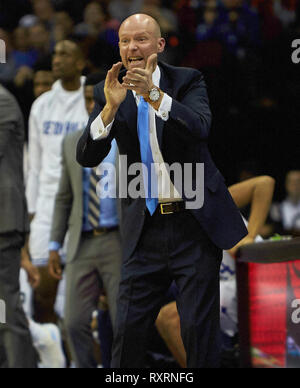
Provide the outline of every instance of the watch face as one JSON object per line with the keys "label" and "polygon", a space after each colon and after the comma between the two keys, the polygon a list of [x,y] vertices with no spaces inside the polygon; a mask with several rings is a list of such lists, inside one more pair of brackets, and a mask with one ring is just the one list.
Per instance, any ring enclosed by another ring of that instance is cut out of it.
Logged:
{"label": "watch face", "polygon": [[151,101],[155,102],[159,100],[160,96],[160,91],[157,89],[152,89],[150,92],[149,97]]}

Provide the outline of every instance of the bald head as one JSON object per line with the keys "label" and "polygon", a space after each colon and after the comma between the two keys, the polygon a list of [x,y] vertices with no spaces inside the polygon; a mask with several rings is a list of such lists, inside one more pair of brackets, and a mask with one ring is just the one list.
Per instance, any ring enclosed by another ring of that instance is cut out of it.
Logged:
{"label": "bald head", "polygon": [[153,54],[158,54],[163,52],[165,47],[165,40],[162,38],[160,26],[154,18],[145,14],[136,14],[127,18],[120,27],[119,34],[119,45],[121,58],[124,65],[127,69],[134,68],[145,68],[149,57]]}
{"label": "bald head", "polygon": [[156,38],[161,38],[161,29],[158,23],[154,18],[149,15],[145,14],[134,14],[127,18],[121,25],[119,31],[119,36],[122,32],[122,29],[131,28],[137,25],[142,26],[150,32],[151,31]]}

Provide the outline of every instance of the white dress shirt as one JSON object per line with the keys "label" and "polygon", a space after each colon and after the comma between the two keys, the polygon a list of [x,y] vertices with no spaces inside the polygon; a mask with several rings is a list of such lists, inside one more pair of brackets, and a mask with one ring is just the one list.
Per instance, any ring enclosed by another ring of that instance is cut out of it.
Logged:
{"label": "white dress shirt", "polygon": [[[150,135],[149,133],[150,144],[156,172],[158,179],[158,193],[159,203],[174,202],[182,200],[181,196],[172,183],[161,152],[158,142],[156,127],[156,116],[160,117],[163,121],[168,121],[170,112],[172,107],[172,98],[164,93],[164,95],[159,109],[157,112],[149,103],[149,127]],[[94,141],[107,138],[113,126],[114,120],[105,128],[101,116],[102,111],[93,122],[91,125],[91,136]],[[161,73],[159,66],[155,69],[152,79],[155,86],[159,87],[160,83]],[[138,107],[140,96],[133,91],[133,94]]]}

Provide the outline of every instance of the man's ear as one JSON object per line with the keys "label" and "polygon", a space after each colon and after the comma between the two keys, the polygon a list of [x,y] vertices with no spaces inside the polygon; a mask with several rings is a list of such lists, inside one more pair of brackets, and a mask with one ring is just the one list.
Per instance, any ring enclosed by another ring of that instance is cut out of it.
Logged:
{"label": "man's ear", "polygon": [[158,53],[162,53],[164,51],[166,44],[166,42],[164,38],[159,38],[158,43]]}

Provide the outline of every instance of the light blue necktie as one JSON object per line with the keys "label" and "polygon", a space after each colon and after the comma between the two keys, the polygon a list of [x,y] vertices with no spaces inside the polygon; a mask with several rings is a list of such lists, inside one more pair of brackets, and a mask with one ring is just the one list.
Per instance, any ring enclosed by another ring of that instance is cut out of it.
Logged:
{"label": "light blue necktie", "polygon": [[[150,144],[149,127],[149,107],[147,103],[141,95],[140,100],[138,107],[138,134],[140,143],[141,159],[144,166],[146,167],[148,175],[148,183],[146,180],[145,174],[143,174],[144,178],[145,193],[146,199],[146,205],[152,217],[156,209],[158,204],[157,185],[157,180],[152,183],[154,186],[152,187],[151,185],[151,166],[154,162],[151,148]],[[151,187],[152,189],[152,193],[155,193],[154,197],[151,197]]]}

